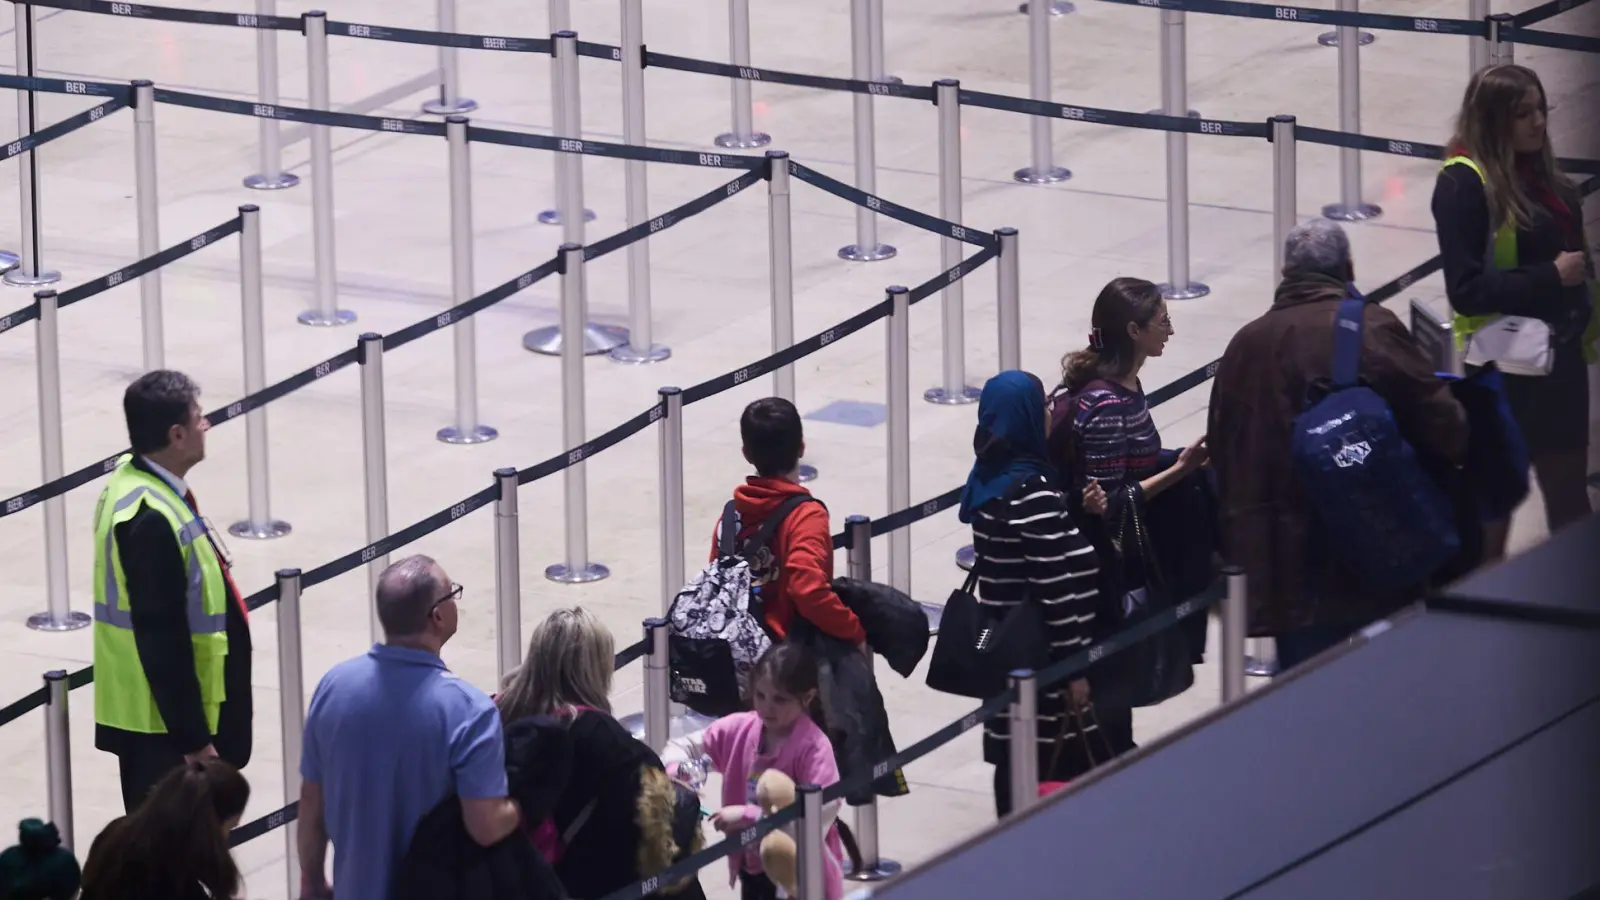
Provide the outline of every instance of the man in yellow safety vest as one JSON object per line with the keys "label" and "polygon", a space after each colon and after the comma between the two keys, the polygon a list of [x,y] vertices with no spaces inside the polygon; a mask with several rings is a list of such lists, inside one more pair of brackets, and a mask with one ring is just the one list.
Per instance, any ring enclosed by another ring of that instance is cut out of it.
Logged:
{"label": "man in yellow safety vest", "polygon": [[217,755],[241,768],[248,762],[252,748],[251,645],[246,610],[228,572],[229,562],[183,479],[204,458],[207,424],[198,402],[199,389],[187,375],[159,369],[143,375],[126,389],[122,403],[133,453],[120,458],[100,497],[95,511],[94,648],[96,747],[118,756],[124,805],[130,813],[163,775],[188,760]]}

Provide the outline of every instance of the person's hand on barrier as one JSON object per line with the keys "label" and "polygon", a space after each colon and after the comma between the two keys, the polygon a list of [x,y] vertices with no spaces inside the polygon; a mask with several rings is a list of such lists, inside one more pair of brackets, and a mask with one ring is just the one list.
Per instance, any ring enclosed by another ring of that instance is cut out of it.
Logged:
{"label": "person's hand on barrier", "polygon": [[218,755],[213,745],[209,744],[194,753],[184,754],[184,760],[188,763],[206,759],[216,758]]}
{"label": "person's hand on barrier", "polygon": [[710,820],[713,827],[719,832],[726,833],[736,831],[748,825],[750,821],[747,814],[747,807],[742,805],[732,805],[724,807],[711,815]]}
{"label": "person's hand on barrier", "polygon": [[1088,680],[1079,678],[1068,683],[1068,700],[1072,709],[1080,710],[1088,706],[1090,701],[1090,692]]}
{"label": "person's hand on barrier", "polygon": [[1586,278],[1586,268],[1584,254],[1578,251],[1564,251],[1556,257],[1554,263],[1560,277],[1560,284],[1569,287],[1583,284]]}
{"label": "person's hand on barrier", "polygon": [[1180,452],[1176,465],[1179,470],[1187,472],[1205,466],[1209,461],[1209,450],[1206,436],[1202,436]]}
{"label": "person's hand on barrier", "polygon": [[1106,492],[1096,479],[1091,478],[1083,490],[1083,502],[1084,508],[1088,513],[1098,516],[1104,516],[1108,507],[1108,502]]}

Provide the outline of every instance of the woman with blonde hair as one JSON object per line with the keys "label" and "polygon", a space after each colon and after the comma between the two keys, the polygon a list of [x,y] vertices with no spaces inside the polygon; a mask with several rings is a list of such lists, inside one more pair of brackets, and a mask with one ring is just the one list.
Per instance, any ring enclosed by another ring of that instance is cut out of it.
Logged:
{"label": "woman with blonde hair", "polygon": [[[1431,202],[1457,345],[1469,365],[1494,361],[1504,373],[1506,400],[1526,442],[1529,457],[1545,503],[1547,523],[1551,532],[1590,515],[1586,478],[1589,433],[1589,387],[1586,366],[1596,363],[1600,321],[1594,314],[1595,293],[1593,263],[1585,240],[1581,196],[1559,167],[1547,133],[1548,100],[1537,74],[1521,65],[1484,67],[1469,81]],[[1503,555],[1509,519],[1487,526],[1486,551],[1491,558]],[[1492,336],[1515,323],[1518,349],[1507,352]],[[1506,316],[1518,321],[1496,323]]]}
{"label": "woman with blonde hair", "polygon": [[[679,793],[667,777],[661,760],[649,747],[634,738],[611,714],[610,694],[614,668],[614,639],[608,628],[588,609],[557,609],[534,629],[522,667],[508,676],[496,702],[506,727],[508,767],[515,766],[522,726],[537,718],[545,724],[555,719],[571,738],[571,769],[562,781],[549,826],[557,845],[542,845],[569,897],[598,898],[661,871],[699,847],[698,801],[679,814]],[[657,895],[683,900],[703,897],[697,879],[663,886]]]}

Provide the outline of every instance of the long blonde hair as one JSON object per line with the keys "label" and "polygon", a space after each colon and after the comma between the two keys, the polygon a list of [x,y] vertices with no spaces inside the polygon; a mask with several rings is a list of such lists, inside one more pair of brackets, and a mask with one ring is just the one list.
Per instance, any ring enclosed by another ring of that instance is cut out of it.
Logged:
{"label": "long blonde hair", "polygon": [[595,615],[580,607],[555,610],[536,627],[530,639],[525,660],[520,668],[508,676],[496,703],[505,722],[535,715],[560,714],[579,706],[591,707],[609,713],[611,709],[609,698],[614,665],[614,638],[609,630]]}
{"label": "long blonde hair", "polygon": [[[1517,173],[1516,154],[1512,139],[1516,110],[1530,91],[1536,91],[1542,107],[1546,102],[1546,95],[1540,79],[1533,70],[1519,65],[1502,65],[1482,68],[1469,81],[1457,119],[1450,150],[1469,156],[1481,169],[1492,222],[1496,227],[1508,221],[1519,227],[1528,227],[1537,203],[1530,197]],[[1573,190],[1572,182],[1560,171],[1547,133],[1542,149],[1534,160],[1535,172],[1566,200]]]}

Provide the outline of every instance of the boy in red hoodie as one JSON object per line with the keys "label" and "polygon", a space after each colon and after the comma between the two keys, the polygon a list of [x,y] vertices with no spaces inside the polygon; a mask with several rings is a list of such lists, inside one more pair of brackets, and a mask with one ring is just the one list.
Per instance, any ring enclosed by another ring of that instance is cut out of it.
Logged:
{"label": "boy in red hoodie", "polygon": [[[828,511],[819,501],[794,507],[775,533],[769,547],[748,560],[754,584],[760,586],[763,619],[769,631],[780,640],[785,638],[794,615],[804,617],[824,633],[860,646],[867,639],[859,620],[832,590],[833,550]],[[739,540],[745,540],[761,526],[769,513],[794,495],[811,496],[798,482],[798,467],[805,450],[801,419],[793,404],[781,398],[765,398],[749,404],[741,416],[740,425],[744,457],[757,471],[733,492],[739,520]],[[716,539],[713,535],[712,559],[716,558]]]}

